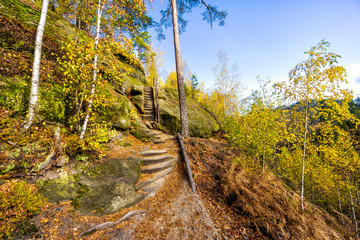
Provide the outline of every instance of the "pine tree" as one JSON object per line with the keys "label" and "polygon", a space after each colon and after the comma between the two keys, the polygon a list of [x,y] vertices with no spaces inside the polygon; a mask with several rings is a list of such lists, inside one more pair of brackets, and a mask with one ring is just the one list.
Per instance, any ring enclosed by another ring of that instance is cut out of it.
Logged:
{"label": "pine tree", "polygon": [[[208,4],[203,0],[186,0],[180,1],[174,0],[170,0],[167,10],[161,11],[162,15],[162,18],[160,22],[160,26],[164,24],[166,28],[172,26],[173,28],[174,44],[176,64],[178,86],[179,98],[180,114],[181,122],[181,134],[184,138],[189,136],[189,131],[186,106],[185,90],[184,81],[184,77],[181,54],[180,45],[180,38],[179,36],[182,31],[184,31],[187,24],[187,20],[184,20],[183,15],[190,12],[192,8],[201,6],[201,5],[205,6],[206,10],[203,14],[203,19],[207,21],[212,26],[213,22],[219,21],[219,25],[224,25],[224,20],[227,14],[227,11],[220,11],[214,6]],[[157,36],[161,39],[165,38],[161,27],[157,28],[159,35]],[[172,17],[172,21],[168,18],[171,12]]]}

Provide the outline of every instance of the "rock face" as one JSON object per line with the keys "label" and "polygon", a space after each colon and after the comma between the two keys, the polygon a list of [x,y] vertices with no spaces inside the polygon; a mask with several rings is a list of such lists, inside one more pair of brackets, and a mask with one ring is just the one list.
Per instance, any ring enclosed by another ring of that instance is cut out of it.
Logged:
{"label": "rock face", "polygon": [[[198,103],[190,98],[186,98],[190,135],[194,137],[199,137],[208,138],[218,131],[220,126],[219,126],[214,118],[210,114],[200,107]],[[179,132],[181,128],[179,107],[178,102],[178,95],[175,90],[167,89],[159,89],[158,100],[160,112],[160,120],[161,124],[173,132]],[[143,87],[141,92],[140,87],[134,87],[132,93],[137,94],[130,99],[144,115],[143,118],[146,120],[155,120],[154,107],[150,100],[152,97],[146,88],[148,87]]]}
{"label": "rock face", "polygon": [[97,167],[88,168],[80,170],[75,175],[61,174],[56,178],[49,181],[49,179],[38,183],[44,195],[49,198],[49,201],[54,203],[68,200],[72,200],[75,208],[84,214],[90,214],[99,215],[110,214],[132,205],[138,202],[146,196],[136,192],[135,184],[140,176],[140,159],[134,158],[128,159],[111,159]]}
{"label": "rock face", "polygon": [[99,115],[97,121],[104,121],[109,123],[115,128],[121,130],[127,130],[130,128],[131,124],[131,111],[132,105],[130,101],[126,98],[126,96],[115,93],[114,94],[116,97],[112,103],[104,109],[103,113]]}

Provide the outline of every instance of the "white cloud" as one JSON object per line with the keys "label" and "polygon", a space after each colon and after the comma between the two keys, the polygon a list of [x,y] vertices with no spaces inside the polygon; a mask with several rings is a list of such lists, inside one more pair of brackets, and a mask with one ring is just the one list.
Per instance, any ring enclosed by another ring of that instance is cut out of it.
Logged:
{"label": "white cloud", "polygon": [[345,67],[347,69],[349,85],[348,87],[352,90],[353,90],[355,94],[359,94],[360,92],[360,62],[352,64],[351,64]]}

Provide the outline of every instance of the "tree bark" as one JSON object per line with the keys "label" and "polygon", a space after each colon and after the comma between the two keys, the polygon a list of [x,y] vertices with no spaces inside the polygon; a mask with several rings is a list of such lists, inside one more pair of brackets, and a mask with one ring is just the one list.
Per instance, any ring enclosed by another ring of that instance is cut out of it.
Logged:
{"label": "tree bark", "polygon": [[187,112],[186,103],[184,83],[184,76],[182,66],[182,62],[180,46],[179,31],[178,24],[177,9],[176,0],[171,0],[172,10],[173,31],[174,39],[175,56],[176,64],[177,78],[179,98],[180,113],[181,125],[181,134],[184,138],[189,136],[189,132]]}
{"label": "tree bark", "polygon": [[345,225],[343,213],[342,208],[341,200],[340,193],[338,188],[337,186],[338,199],[339,203],[339,207],[341,215],[342,220],[342,224]]}
{"label": "tree bark", "polygon": [[189,182],[193,192],[196,193],[196,188],[195,181],[194,181],[192,172],[190,164],[187,156],[183,142],[179,133],[177,133],[177,135],[179,143],[183,157],[184,161],[186,165],[186,171],[188,176]]}
{"label": "tree bark", "polygon": [[[351,203],[352,211],[355,225],[356,229],[357,240],[358,238],[359,240],[359,233],[358,224],[356,216],[354,203],[351,189],[349,188],[351,187],[348,187]],[[348,179],[347,181],[349,186],[350,186],[349,181]]]}
{"label": "tree bark", "polygon": [[40,69],[41,57],[42,43],[47,14],[49,0],[43,0],[40,18],[37,30],[36,38],[35,43],[34,58],[32,71],[31,86],[30,99],[27,119],[24,125],[24,130],[27,131],[32,125],[37,113],[38,107],[39,82]]}
{"label": "tree bark", "polygon": [[301,206],[303,212],[304,210],[304,194],[305,188],[304,184],[305,176],[305,167],[306,149],[307,134],[308,122],[308,109],[309,105],[308,101],[306,105],[305,120],[305,125],[304,142],[303,149],[302,166],[302,172],[301,189]]}
{"label": "tree bark", "polygon": [[[90,95],[90,99],[88,103],[87,112],[87,113],[84,120],[80,135],[80,139],[81,141],[84,137],[86,131],[92,108],[93,102],[93,98],[95,94],[97,75],[97,69],[98,55],[99,54],[95,53],[94,62],[93,77]],[[97,17],[96,34],[94,46],[95,51],[97,51],[100,34],[100,28],[102,12],[102,8],[101,4],[102,0],[98,1],[97,13]]]}

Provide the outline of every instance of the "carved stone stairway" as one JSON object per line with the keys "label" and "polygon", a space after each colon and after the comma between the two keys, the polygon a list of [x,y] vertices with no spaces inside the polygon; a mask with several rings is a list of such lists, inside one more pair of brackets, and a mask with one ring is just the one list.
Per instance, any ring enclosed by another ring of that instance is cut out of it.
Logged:
{"label": "carved stone stairway", "polygon": [[144,87],[144,113],[143,118],[147,127],[151,129],[155,127],[156,126],[155,121],[155,112],[154,99],[153,88],[151,87]]}
{"label": "carved stone stairway", "polygon": [[[163,184],[166,178],[172,171],[175,165],[178,160],[178,156],[170,153],[168,149],[149,149],[141,152],[140,155],[142,156],[141,161],[141,169],[143,181],[139,182],[136,188],[138,190],[142,190],[146,195],[148,197],[154,196]],[[152,130],[156,140],[157,141],[164,143],[167,141],[176,141],[176,138],[170,135],[164,134],[161,132]]]}

